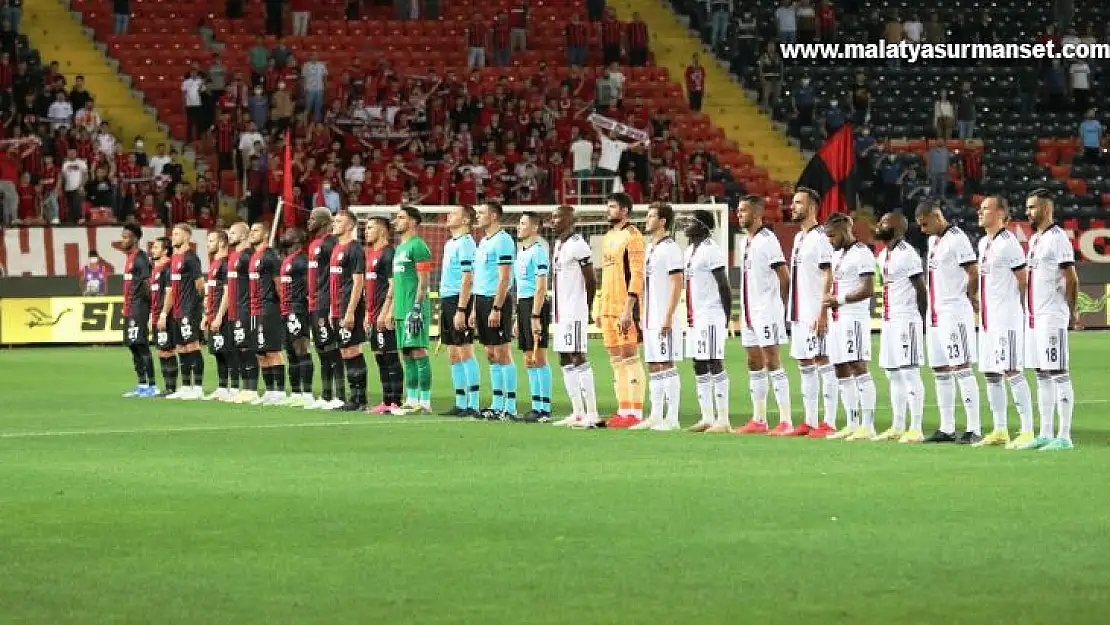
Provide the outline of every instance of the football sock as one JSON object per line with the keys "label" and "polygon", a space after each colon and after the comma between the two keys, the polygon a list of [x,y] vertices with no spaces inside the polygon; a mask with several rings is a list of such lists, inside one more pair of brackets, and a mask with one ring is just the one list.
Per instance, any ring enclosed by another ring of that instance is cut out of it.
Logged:
{"label": "football sock", "polygon": [[921,431],[923,426],[923,420],[925,393],[924,384],[921,375],[920,369],[916,367],[901,370],[903,378],[906,384],[907,401],[911,418],[910,430],[915,431]]}
{"label": "football sock", "polygon": [[749,388],[752,401],[753,411],[753,420],[764,423],[767,421],[767,414],[766,410],[768,390],[767,372],[763,370],[751,371],[749,375]]}
{"label": "football sock", "polygon": [[286,365],[282,364],[278,364],[273,366],[273,376],[275,388],[276,391],[284,395],[286,387]]}
{"label": "football sock", "polygon": [[663,416],[663,405],[665,400],[664,383],[662,379],[667,375],[668,371],[659,371],[649,373],[649,385],[650,409],[649,417],[652,422],[661,424]]}
{"label": "football sock", "polygon": [[467,406],[473,410],[478,410],[480,402],[480,370],[476,359],[472,356],[462,363],[464,368],[467,392]]}
{"label": "football sock", "polygon": [[667,405],[667,411],[666,422],[677,425],[679,422],[679,409],[681,393],[681,378],[677,370],[671,370],[670,374],[665,381],[665,398]]}
{"label": "football sock", "polygon": [[254,392],[258,391],[258,386],[260,370],[257,358],[253,351],[242,351],[240,354],[241,376],[242,378],[243,390]]}
{"label": "football sock", "polygon": [[1030,433],[1034,432],[1033,413],[1031,395],[1027,380],[1023,374],[1019,373],[1007,378],[1007,381],[1014,404],[1019,416],[1020,428],[1020,433]]}
{"label": "football sock", "polygon": [[494,363],[489,364],[490,379],[492,392],[491,409],[497,412],[503,411],[505,407],[503,387],[504,381],[501,371],[502,364]]}
{"label": "football sock", "polygon": [[701,422],[712,424],[715,420],[715,416],[713,390],[712,380],[710,374],[696,375],[696,392],[701,413]]}
{"label": "football sock", "polygon": [[460,410],[466,408],[467,403],[465,374],[464,365],[460,362],[455,362],[450,365],[452,382],[455,394],[455,407]]}
{"label": "football sock", "polygon": [[131,345],[129,348],[131,353],[133,364],[133,368],[137,377],[137,384],[140,386],[144,386],[148,384],[145,377],[145,369],[141,359],[140,350],[142,346],[136,345]]}
{"label": "football sock", "polygon": [[321,352],[318,354],[320,361],[321,383],[321,399],[325,401],[330,401],[334,399],[333,390],[333,369],[329,352]]}
{"label": "football sock", "polygon": [[541,390],[540,395],[540,410],[547,414],[551,414],[552,404],[553,378],[551,365],[545,362],[544,365],[538,368],[540,385]]}
{"label": "football sock", "polygon": [[1056,406],[1060,422],[1057,437],[1069,440],[1071,439],[1071,428],[1074,404],[1074,393],[1071,379],[1068,373],[1053,376],[1056,390]]}
{"label": "football sock", "polygon": [[955,434],[955,383],[952,372],[937,372],[935,378],[938,407],[940,418],[940,431],[949,434]]}
{"label": "football sock", "polygon": [[193,361],[190,353],[178,353],[179,368],[181,379],[181,387],[184,389],[189,389],[193,384]]}
{"label": "football sock", "polygon": [[965,410],[967,425],[966,430],[970,432],[981,433],[980,408],[980,397],[977,379],[969,368],[956,372],[956,378],[959,385]]}
{"label": "football sock", "polygon": [[203,387],[203,380],[205,368],[205,364],[203,354],[199,349],[198,351],[191,352],[193,360],[193,385],[198,388]]}
{"label": "football sock", "polygon": [[584,363],[578,367],[578,378],[584,402],[585,415],[595,419],[599,416],[596,399],[596,391],[594,375],[592,367],[589,363]]}
{"label": "football sock", "polygon": [[792,426],[792,412],[789,382],[788,376],[782,368],[770,372],[769,377],[779,411],[779,422]]}
{"label": "football sock", "polygon": [[179,367],[176,355],[160,357],[160,362],[163,379],[164,390],[168,393],[172,393],[177,390]]}
{"label": "football sock", "polygon": [[847,377],[845,378],[838,378],[839,382],[839,392],[840,400],[845,409],[846,415],[846,425],[850,428],[854,428],[860,426],[859,417],[859,394],[858,387],[854,378]]}
{"label": "football sock", "polygon": [[286,352],[288,367],[289,384],[291,391],[295,395],[301,394],[301,368],[300,357],[293,351]]}
{"label": "football sock", "polygon": [[908,404],[908,392],[907,383],[903,375],[901,370],[898,369],[888,370],[890,400],[892,411],[892,429],[897,430],[905,430],[906,424],[906,411]]}
{"label": "football sock", "polygon": [[344,366],[350,390],[350,402],[360,406],[365,405],[367,400],[366,394],[367,378],[367,370],[364,355],[360,353],[352,358],[345,359]]}
{"label": "football sock", "polygon": [[537,412],[541,410],[540,406],[541,404],[539,392],[540,392],[540,383],[538,377],[538,368],[532,367],[527,369],[528,381],[531,400],[531,410]]}
{"label": "football sock", "polygon": [[215,355],[216,365],[217,365],[218,387],[221,389],[227,389],[229,384],[229,370],[226,355],[221,352]]}
{"label": "football sock", "polygon": [[517,402],[516,393],[518,385],[518,375],[515,363],[511,362],[501,365],[502,383],[505,396],[505,411],[510,414],[517,415]]}
{"label": "football sock", "polygon": [[1039,438],[1052,438],[1054,434],[1054,420],[1057,398],[1057,392],[1055,383],[1049,374],[1037,372],[1036,376],[1038,409],[1040,419]]}
{"label": "football sock", "polygon": [[629,358],[625,360],[625,366],[628,371],[627,375],[628,379],[629,406],[632,415],[638,418],[642,418],[643,414],[643,407],[646,388],[646,371],[641,361],[637,358]]}
{"label": "football sock", "polygon": [[331,351],[332,357],[331,363],[333,370],[332,378],[334,387],[334,396],[341,401],[346,402],[347,396],[344,380],[345,374],[345,364],[340,351],[337,349]]}
{"label": "football sock", "polygon": [[232,349],[226,349],[224,352],[225,360],[227,364],[229,380],[229,388],[237,390],[240,388],[240,367],[238,355],[238,350]]}
{"label": "football sock", "polygon": [[418,400],[426,406],[430,405],[431,398],[432,378],[431,366],[429,357],[426,355],[415,359],[417,376]]}
{"label": "football sock", "polygon": [[860,411],[863,425],[870,428],[874,428],[874,417],[877,401],[877,391],[872,377],[869,372],[854,377],[859,395]]}
{"label": "football sock", "polygon": [[312,395],[313,391],[314,373],[314,364],[311,355],[306,352],[300,356],[301,386],[302,394]]}
{"label": "football sock", "polygon": [[149,346],[145,345],[141,348],[140,356],[144,372],[144,376],[148,385],[152,387],[156,386],[156,382],[154,364],[154,359]]}
{"label": "football sock", "polygon": [[819,407],[820,393],[819,389],[820,381],[817,367],[813,365],[805,365],[800,367],[800,381],[805,423],[811,427],[817,427],[819,423]]}
{"label": "football sock", "polygon": [[383,402],[387,405],[401,406],[404,386],[403,368],[400,356],[397,352],[386,352],[379,355],[380,375],[382,382]]}
{"label": "football sock", "polygon": [[274,388],[273,376],[274,372],[272,366],[267,366],[265,367],[261,367],[261,376],[266,393],[272,392]]}
{"label": "football sock", "polygon": [[835,430],[837,421],[839,382],[833,365],[827,364],[818,367],[819,375],[821,379],[821,394],[823,403],[824,415],[824,423]]}
{"label": "football sock", "polygon": [[[716,409],[716,425],[730,425],[730,413],[729,409],[730,387],[730,381],[727,373],[723,371],[711,376],[711,380],[713,391],[713,398]],[[766,400],[766,387],[764,387],[764,403]]]}
{"label": "football sock", "polygon": [[992,418],[992,427],[993,431],[998,431],[1007,430],[1007,399],[1006,390],[1001,377],[988,377],[986,380],[986,392],[988,403]]}
{"label": "football sock", "polygon": [[407,357],[403,357],[405,396],[405,405],[415,405],[419,399],[419,378],[415,359]]}
{"label": "football sock", "polygon": [[617,414],[622,415],[630,414],[629,397],[627,371],[623,365],[623,359],[619,359],[611,357],[610,362],[613,372],[615,398],[617,399],[618,405]]}
{"label": "football sock", "polygon": [[579,367],[573,364],[562,366],[564,386],[571,405],[571,416],[584,416],[585,412],[582,389],[580,384]]}

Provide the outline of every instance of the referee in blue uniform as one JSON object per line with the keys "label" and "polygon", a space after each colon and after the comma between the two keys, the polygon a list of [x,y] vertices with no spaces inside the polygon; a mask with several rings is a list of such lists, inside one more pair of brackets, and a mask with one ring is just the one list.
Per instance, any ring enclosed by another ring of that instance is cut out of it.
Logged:
{"label": "referee in blue uniform", "polygon": [[516,242],[501,226],[502,208],[499,203],[490,201],[483,204],[477,209],[477,224],[482,236],[476,251],[474,265],[474,286],[475,304],[470,313],[470,325],[485,348],[490,370],[492,406],[481,415],[490,420],[516,420],[516,401],[517,373],[511,357],[512,309],[509,300],[513,266],[516,254]]}
{"label": "referee in blue uniform", "polygon": [[550,273],[550,256],[547,248],[538,235],[542,220],[535,212],[524,212],[520,218],[517,233],[521,246],[515,265],[514,280],[516,285],[517,303],[517,333],[518,345],[523,353],[528,375],[532,403],[530,412],[524,417],[523,421],[545,423],[551,421],[551,370],[547,361],[548,333],[551,320],[551,308],[547,296],[548,277]]}

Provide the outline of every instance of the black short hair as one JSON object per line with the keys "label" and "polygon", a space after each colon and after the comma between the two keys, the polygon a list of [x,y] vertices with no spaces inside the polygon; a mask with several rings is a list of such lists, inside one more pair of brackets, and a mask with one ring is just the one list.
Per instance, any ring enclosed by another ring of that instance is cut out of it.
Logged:
{"label": "black short hair", "polygon": [[712,231],[716,225],[714,216],[712,212],[704,209],[694,210],[692,216],[693,220],[698,223],[708,231]]}
{"label": "black short hair", "polygon": [[[388,218],[380,216],[372,216],[368,221],[376,223],[383,227],[387,233],[392,233],[392,223]],[[418,224],[420,219],[416,219]]]}
{"label": "black short hair", "polygon": [[1005,215],[1006,219],[1009,220],[1011,216],[1011,211],[1008,200],[1002,195],[995,194],[987,196],[984,200],[994,200]]}
{"label": "black short hair", "polygon": [[160,243],[164,251],[165,250],[172,250],[172,243],[169,237],[161,236],[154,239],[154,241]]}
{"label": "black short hair", "polygon": [[399,210],[403,212],[418,225],[421,224],[423,219],[419,209],[414,206],[408,205],[402,205]]}
{"label": "black short hair", "polygon": [[755,194],[749,194],[742,197],[740,201],[749,203],[761,212],[765,206],[765,199],[763,196]]}
{"label": "black short hair", "polygon": [[935,212],[941,212],[943,215],[943,203],[939,200],[928,200],[920,203],[917,207],[915,214],[918,217]]}
{"label": "black short hair", "polygon": [[633,202],[631,196],[626,193],[612,193],[607,197],[607,201],[614,201],[621,207],[631,211],[633,207]]}
{"label": "black short hair", "polygon": [[490,212],[495,213],[497,217],[503,216],[503,207],[501,203],[497,201],[490,200],[484,202]]}
{"label": "black short hair", "polygon": [[300,228],[292,228],[285,231],[282,236],[282,239],[290,243],[298,243],[303,245],[307,240],[307,236],[304,230]]}
{"label": "black short hair", "polygon": [[99,258],[99,256],[98,252],[94,249],[89,251],[88,256],[90,258]]}
{"label": "black short hair", "polygon": [[543,220],[537,212],[533,211],[525,211],[521,215],[529,219],[530,222],[536,225],[542,225]]}
{"label": "black short hair", "polygon": [[137,240],[141,240],[143,235],[142,229],[138,224],[132,223],[128,223],[123,226],[124,230],[132,234]]}
{"label": "black short hair", "polygon": [[654,202],[649,205],[649,210],[655,210],[658,217],[664,221],[665,227],[668,230],[672,229],[674,223],[675,213],[674,209],[669,203],[663,202]]}
{"label": "black short hair", "polygon": [[828,218],[825,225],[826,229],[843,226],[851,224],[851,219],[849,215],[841,213],[835,213]]}
{"label": "black short hair", "polygon": [[809,198],[811,202],[819,206],[821,202],[821,197],[818,192],[810,188],[802,186],[798,186],[800,187],[796,187],[795,192],[805,194]]}

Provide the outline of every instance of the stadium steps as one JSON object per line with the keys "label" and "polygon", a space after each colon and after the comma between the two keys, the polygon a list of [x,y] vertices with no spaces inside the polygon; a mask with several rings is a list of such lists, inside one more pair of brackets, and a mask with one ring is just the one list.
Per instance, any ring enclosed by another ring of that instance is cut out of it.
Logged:
{"label": "stadium steps", "polygon": [[[100,51],[86,34],[63,0],[37,0],[25,3],[21,27],[32,46],[58,63],[70,86],[77,75],[84,75],[87,89],[94,95],[97,108],[122,145],[129,147],[135,136],[142,135],[147,146],[152,147],[160,143],[181,147],[180,143],[174,142],[143,100],[130,86],[130,79],[119,74],[117,66]],[[194,164],[191,158],[182,158],[186,180],[195,180]]]}
{"label": "stadium steps", "polygon": [[706,96],[702,111],[708,114],[714,123],[723,129],[729,139],[736,142],[742,150],[753,155],[757,166],[766,168],[773,180],[793,184],[799,176],[805,164],[802,155],[797,148],[789,144],[785,135],[774,127],[770,118],[760,113],[756,104],[747,97],[741,85],[734,81],[713,55],[701,42],[691,35],[679,18],[666,4],[659,2],[644,3],[633,0],[614,0],[607,5],[613,7],[621,20],[630,20],[632,12],[637,10],[648,25],[651,36],[650,48],[654,52],[656,64],[668,68],[674,81],[684,85],[685,69],[694,53],[700,53],[706,70]]}

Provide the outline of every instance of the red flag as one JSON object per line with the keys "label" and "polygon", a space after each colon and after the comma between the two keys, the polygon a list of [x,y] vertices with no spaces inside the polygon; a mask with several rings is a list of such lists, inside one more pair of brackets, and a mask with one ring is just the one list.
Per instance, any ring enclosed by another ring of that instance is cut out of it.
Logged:
{"label": "red flag", "polygon": [[285,137],[285,144],[283,169],[283,184],[282,199],[283,203],[282,212],[282,223],[287,227],[295,227],[298,219],[298,207],[293,206],[293,179],[292,168],[291,139],[290,132],[287,130]]}
{"label": "red flag", "polygon": [[817,220],[822,223],[833,213],[849,213],[857,208],[857,177],[852,130],[848,124],[844,124],[841,128],[834,132],[818,150],[806,167],[798,181],[797,186],[810,188],[818,193],[822,200]]}

